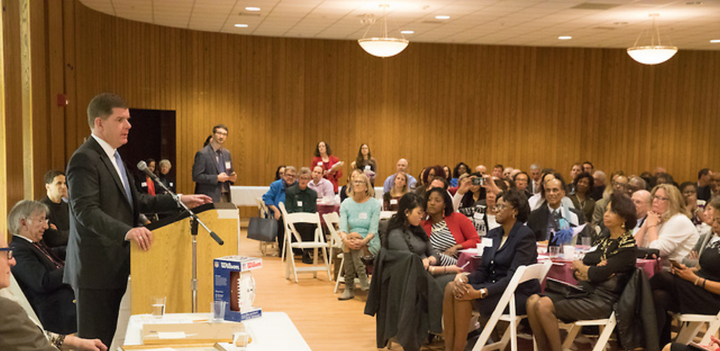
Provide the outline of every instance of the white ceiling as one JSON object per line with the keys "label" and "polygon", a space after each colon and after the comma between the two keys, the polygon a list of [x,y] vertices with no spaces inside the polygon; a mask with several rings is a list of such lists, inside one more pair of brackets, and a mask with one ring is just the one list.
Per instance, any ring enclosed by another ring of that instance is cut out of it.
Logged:
{"label": "white ceiling", "polygon": [[[569,47],[627,48],[633,45],[641,32],[651,26],[650,13],[658,13],[657,22],[660,28],[662,44],[670,43],[682,49],[720,50],[720,43],[710,43],[711,39],[720,39],[720,0],[685,1],[661,0],[423,0],[416,1],[402,0],[373,1],[356,0],[80,0],[83,4],[95,10],[118,17],[165,26],[205,31],[262,36],[354,40],[362,38],[368,27],[360,23],[367,13],[373,15],[379,20],[369,28],[368,36],[382,36],[382,4],[388,4],[388,35],[400,37],[399,30],[412,30],[415,34],[405,34],[405,38],[413,42]],[[250,6],[262,8],[260,12],[249,12],[244,9]],[[435,15],[449,15],[450,20],[436,20]],[[639,44],[648,45],[649,36],[645,35]],[[572,40],[557,40],[562,35],[572,36]],[[239,23],[248,24],[248,28],[235,28]],[[603,9],[575,9],[579,7],[598,7]]]}

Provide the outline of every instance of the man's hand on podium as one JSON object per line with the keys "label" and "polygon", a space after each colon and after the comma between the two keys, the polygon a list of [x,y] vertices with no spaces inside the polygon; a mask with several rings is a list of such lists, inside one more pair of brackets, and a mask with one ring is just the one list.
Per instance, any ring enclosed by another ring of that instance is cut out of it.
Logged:
{"label": "man's hand on podium", "polygon": [[126,241],[136,241],[141,249],[145,251],[149,250],[153,240],[153,235],[151,231],[144,227],[138,227],[130,229],[126,235]]}
{"label": "man's hand on podium", "polygon": [[189,208],[193,208],[208,203],[212,203],[212,199],[208,196],[203,194],[196,194],[192,195],[181,195],[181,201]]}

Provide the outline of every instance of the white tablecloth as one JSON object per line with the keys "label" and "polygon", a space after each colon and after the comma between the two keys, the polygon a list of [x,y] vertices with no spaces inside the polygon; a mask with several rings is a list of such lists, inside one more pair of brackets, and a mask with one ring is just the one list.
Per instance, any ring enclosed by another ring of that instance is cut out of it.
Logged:
{"label": "white tablecloth", "polygon": [[[249,351],[273,351],[277,350],[292,351],[309,351],[311,350],[290,319],[284,312],[264,312],[261,318],[249,320],[243,322],[254,337],[253,341],[248,348]],[[156,321],[151,315],[146,314],[142,315],[134,315],[130,318],[125,339],[125,345],[142,345],[141,333],[142,326],[145,321]],[[193,320],[210,318],[210,314],[204,313],[183,313],[179,314],[166,314],[164,319],[169,320]]]}
{"label": "white tablecloth", "polygon": [[[231,186],[230,189],[232,202],[237,206],[250,206],[254,207],[257,206],[254,198],[260,198],[269,190],[269,186]],[[382,201],[383,189],[382,187],[375,187],[375,198],[376,198]]]}

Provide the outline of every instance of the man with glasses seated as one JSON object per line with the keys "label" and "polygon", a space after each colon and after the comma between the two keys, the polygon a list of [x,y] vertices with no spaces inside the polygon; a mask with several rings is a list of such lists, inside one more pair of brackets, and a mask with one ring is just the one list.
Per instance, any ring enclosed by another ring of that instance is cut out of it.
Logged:
{"label": "man with glasses seated", "polygon": [[[308,186],[312,179],[310,169],[306,167],[302,167],[299,173],[298,182],[286,189],[286,199],[285,203],[287,212],[290,213],[304,212],[309,213],[317,213],[317,192]],[[310,223],[298,223],[294,225],[303,240],[309,242],[314,240],[315,230],[316,226]],[[302,262],[308,264],[312,264],[313,260],[311,253],[315,250],[311,249],[304,249]],[[330,187],[330,191],[332,191],[332,184],[326,179],[320,178],[327,182]]]}
{"label": "man with glasses seated", "polygon": [[262,196],[262,200],[271,211],[275,219],[278,220],[278,232],[277,236],[279,249],[279,252],[282,252],[284,245],[284,223],[281,216],[282,214],[279,208],[280,203],[285,203],[286,197],[286,189],[296,184],[296,168],[292,166],[285,166],[285,172],[282,178],[271,183],[269,190]]}
{"label": "man with glasses seated", "polygon": [[[545,203],[537,209],[531,212],[528,220],[527,225],[535,234],[537,241],[548,241],[549,246],[561,245],[565,243],[554,240],[556,235],[560,233],[572,233],[572,228],[586,223],[582,211],[567,206],[562,203],[562,200],[565,195],[565,184],[563,178],[555,178],[545,182]],[[582,233],[577,235],[590,235],[589,227],[586,226]]]}
{"label": "man with glasses seated", "polygon": [[64,334],[70,334],[77,331],[77,322],[74,290],[68,285],[63,283],[65,262],[58,256],[42,241],[43,235],[48,228],[47,206],[37,201],[23,200],[15,205],[8,215],[8,229],[13,236],[10,246],[14,251],[17,264],[12,270],[13,274],[17,279],[20,286],[41,322],[48,331]]}

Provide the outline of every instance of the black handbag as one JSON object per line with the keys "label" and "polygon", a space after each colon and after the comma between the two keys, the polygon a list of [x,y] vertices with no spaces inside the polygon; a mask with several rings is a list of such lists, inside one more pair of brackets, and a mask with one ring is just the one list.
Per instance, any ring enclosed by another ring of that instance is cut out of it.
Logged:
{"label": "black handbag", "polygon": [[267,242],[273,242],[276,240],[278,228],[278,222],[275,218],[271,218],[251,217],[249,223],[247,233],[247,237],[250,239]]}
{"label": "black handbag", "polygon": [[582,287],[573,285],[568,283],[551,278],[546,278],[545,294],[551,294],[558,295],[567,299],[573,298],[584,297],[590,295]]}
{"label": "black handbag", "polygon": [[661,256],[660,255],[659,249],[645,248],[638,247],[636,253],[636,258],[643,259],[655,259]]}

